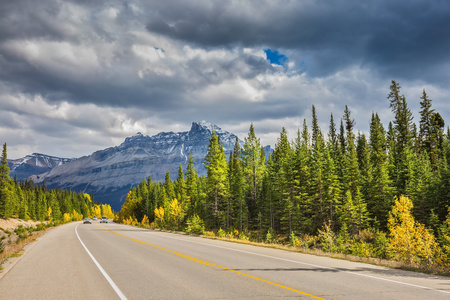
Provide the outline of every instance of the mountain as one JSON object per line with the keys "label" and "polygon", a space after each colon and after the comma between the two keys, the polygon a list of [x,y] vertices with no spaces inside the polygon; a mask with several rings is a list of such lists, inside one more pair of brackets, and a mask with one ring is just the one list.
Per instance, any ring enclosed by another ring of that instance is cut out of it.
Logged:
{"label": "mountain", "polygon": [[60,188],[93,194],[95,201],[110,204],[113,209],[119,211],[125,200],[127,192],[133,187],[137,185],[149,176],[155,181],[164,181],[166,172],[169,171],[173,180],[177,175],[180,163],[185,171],[190,153],[193,157],[197,171],[200,175],[205,173],[203,162],[207,152],[212,131],[214,130],[219,137],[227,155],[234,147],[236,136],[210,123],[203,121],[201,122],[193,122],[190,131],[177,133],[171,132],[162,132],[151,137],[138,133],[131,137],[126,138],[124,142],[118,146],[97,151],[92,154],[60,165],[43,174],[31,177],[38,184],[44,181],[48,188]]}
{"label": "mountain", "polygon": [[61,158],[38,153],[34,153],[23,158],[17,159],[8,159],[8,163],[10,170],[10,177],[16,177],[18,181],[28,179],[30,176],[47,172],[56,167],[65,164],[75,159],[68,158]]}

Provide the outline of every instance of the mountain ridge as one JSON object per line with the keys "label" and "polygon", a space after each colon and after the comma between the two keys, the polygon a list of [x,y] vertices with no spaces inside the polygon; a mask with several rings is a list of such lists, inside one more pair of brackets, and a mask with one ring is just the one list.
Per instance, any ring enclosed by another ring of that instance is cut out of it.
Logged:
{"label": "mountain ridge", "polygon": [[[96,151],[91,154],[60,165],[42,174],[36,174],[31,177],[35,183],[39,184],[45,181],[48,188],[61,188],[93,194],[96,201],[110,204],[113,209],[119,210],[125,199],[127,193],[132,187],[137,185],[149,176],[155,181],[164,181],[167,170],[172,175],[177,174],[180,163],[185,171],[190,153],[193,157],[197,172],[201,175],[206,173],[203,164],[208,148],[212,129],[219,137],[227,155],[234,147],[236,136],[209,122],[202,121],[200,122],[192,122],[191,130],[183,132],[161,132],[153,136],[144,135],[139,132],[132,136],[126,138],[120,145]],[[240,145],[244,143],[239,139]]]}

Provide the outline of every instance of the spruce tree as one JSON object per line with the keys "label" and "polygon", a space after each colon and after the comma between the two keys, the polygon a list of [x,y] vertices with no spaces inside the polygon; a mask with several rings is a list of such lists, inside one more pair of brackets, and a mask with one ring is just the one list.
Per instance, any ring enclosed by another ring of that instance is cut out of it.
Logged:
{"label": "spruce tree", "polygon": [[241,149],[238,137],[236,137],[234,148],[230,155],[229,162],[229,177],[230,191],[229,204],[227,210],[228,211],[227,216],[227,227],[230,227],[230,222],[229,218],[234,215],[234,221],[232,222],[235,227],[239,228],[239,232],[243,232],[244,228],[248,215],[248,211],[247,206],[245,202],[244,195],[244,190],[243,166],[241,156]]}
{"label": "spruce tree", "polygon": [[312,144],[311,149],[310,172],[311,172],[310,179],[310,195],[312,198],[312,209],[314,213],[313,221],[315,225],[315,229],[319,229],[323,224],[327,222],[327,210],[328,205],[325,201],[325,196],[324,177],[325,159],[324,155],[325,149],[325,143],[322,132],[319,127],[314,105],[312,107]]}
{"label": "spruce tree", "polygon": [[410,178],[410,160],[413,147],[413,141],[411,132],[413,119],[412,114],[403,95],[400,95],[400,85],[393,80],[390,88],[391,90],[387,98],[390,100],[390,106],[395,117],[394,120],[394,131],[393,138],[395,141],[394,154],[394,169],[395,167],[394,181],[398,194],[404,194],[406,188],[407,182]]}
{"label": "spruce tree", "polygon": [[378,114],[372,114],[372,117],[370,127],[370,136],[369,140],[370,154],[371,176],[369,185],[367,202],[369,211],[370,211],[375,222],[375,226],[383,229],[387,229],[387,215],[393,203],[393,191],[389,177],[388,169],[387,143],[385,131]]}
{"label": "spruce tree", "polygon": [[244,139],[244,143],[242,153],[243,169],[246,201],[249,211],[250,222],[254,227],[257,223],[257,213],[256,209],[257,197],[260,183],[261,183],[263,175],[265,171],[265,157],[263,154],[259,138],[257,138],[254,129],[253,124],[251,124],[249,130],[248,136]]}
{"label": "spruce tree", "polygon": [[223,148],[219,141],[218,137],[213,130],[210,140],[207,154],[204,161],[205,167],[207,171],[207,184],[208,198],[212,217],[212,221],[216,227],[219,225],[220,215],[223,211],[223,207],[228,193],[227,168],[226,156],[225,156]]}
{"label": "spruce tree", "polygon": [[10,169],[8,165],[7,156],[7,146],[4,142],[1,161],[0,166],[0,218],[8,218],[12,216],[14,212],[15,202],[13,188],[12,190],[13,183],[10,177],[9,178]]}

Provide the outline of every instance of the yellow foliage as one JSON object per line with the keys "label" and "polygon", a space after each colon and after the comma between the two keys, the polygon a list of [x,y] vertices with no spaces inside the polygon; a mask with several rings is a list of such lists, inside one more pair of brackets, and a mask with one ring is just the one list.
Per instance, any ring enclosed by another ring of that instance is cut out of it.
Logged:
{"label": "yellow foliage", "polygon": [[170,204],[170,216],[176,226],[178,225],[182,216],[182,207],[179,203],[177,199],[175,197]]}
{"label": "yellow foliage", "polygon": [[63,221],[64,223],[68,223],[68,222],[72,221],[72,218],[70,214],[68,213],[64,213],[63,217]]}
{"label": "yellow foliage", "polygon": [[427,230],[423,224],[416,223],[411,213],[413,205],[411,200],[407,197],[401,195],[400,199],[395,198],[395,203],[389,215],[388,226],[390,233],[389,248],[392,252],[395,259],[411,264],[416,264],[425,263],[432,266],[441,256],[440,248],[434,236]]}
{"label": "yellow foliage", "polygon": [[159,209],[157,208],[156,207],[154,211],[156,220],[154,220],[161,225],[163,224],[164,218],[164,209],[163,207],[159,207]]}
{"label": "yellow foliage", "polygon": [[73,212],[71,214],[72,221],[81,221],[83,219],[83,215],[79,213],[75,210],[73,210]]}
{"label": "yellow foliage", "polygon": [[123,224],[130,225],[135,225],[137,224],[137,220],[134,218],[130,216],[130,217],[127,218],[129,219],[124,219],[123,222]]}
{"label": "yellow foliage", "polygon": [[113,219],[115,218],[115,214],[113,213],[110,205],[106,204],[102,204],[101,207],[101,216],[105,216],[109,219]]}
{"label": "yellow foliage", "polygon": [[141,222],[142,225],[147,226],[149,224],[149,220],[147,216],[145,214]]}
{"label": "yellow foliage", "polygon": [[96,216],[97,218],[101,218],[102,214],[101,213],[101,206],[99,205],[93,205],[92,210],[92,216]]}
{"label": "yellow foliage", "polygon": [[52,215],[52,210],[50,206],[49,205],[47,212],[47,220],[51,221],[52,220],[51,213]]}

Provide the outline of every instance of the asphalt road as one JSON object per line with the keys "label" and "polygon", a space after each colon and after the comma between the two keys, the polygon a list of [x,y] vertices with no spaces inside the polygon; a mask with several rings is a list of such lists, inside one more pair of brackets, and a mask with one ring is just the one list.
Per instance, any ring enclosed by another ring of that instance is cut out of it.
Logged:
{"label": "asphalt road", "polygon": [[71,223],[53,229],[37,242],[21,258],[0,280],[0,299],[192,299],[275,299],[280,298],[325,299],[450,299],[450,278],[390,269],[371,265],[259,247],[141,229],[112,223],[104,224],[91,224]]}

